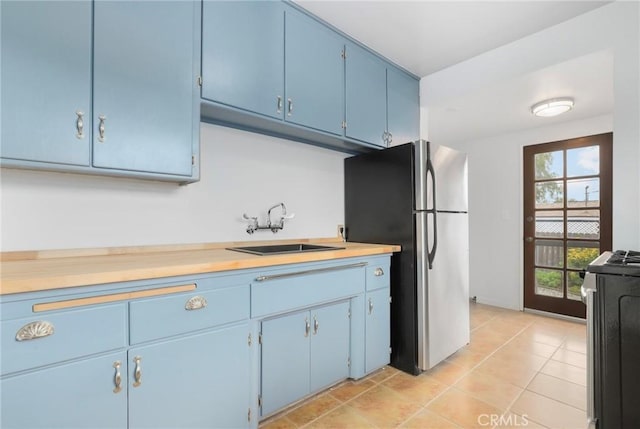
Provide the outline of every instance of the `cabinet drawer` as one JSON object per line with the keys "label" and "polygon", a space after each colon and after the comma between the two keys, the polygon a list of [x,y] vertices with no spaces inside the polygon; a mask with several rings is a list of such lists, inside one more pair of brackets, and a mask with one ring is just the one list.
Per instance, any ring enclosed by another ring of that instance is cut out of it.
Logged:
{"label": "cabinet drawer", "polygon": [[242,320],[249,317],[249,285],[218,289],[202,292],[196,292],[130,302],[130,339],[131,345],[155,339],[179,334]]}
{"label": "cabinet drawer", "polygon": [[[126,345],[126,303],[112,305],[80,309],[56,313],[41,313],[28,318],[4,321],[2,325],[1,336],[2,353],[1,366],[1,373],[5,374],[123,347]],[[17,337],[24,338],[19,341]]]}
{"label": "cabinet drawer", "polygon": [[381,288],[390,286],[390,279],[389,275],[390,267],[388,264],[381,263],[377,263],[371,265],[367,267],[366,288],[367,291],[375,290]]}
{"label": "cabinet drawer", "polygon": [[306,268],[294,269],[258,277],[252,285],[251,294],[251,317],[259,317],[289,310],[356,295],[364,291],[365,287],[365,277],[364,264],[348,264],[317,268]]}

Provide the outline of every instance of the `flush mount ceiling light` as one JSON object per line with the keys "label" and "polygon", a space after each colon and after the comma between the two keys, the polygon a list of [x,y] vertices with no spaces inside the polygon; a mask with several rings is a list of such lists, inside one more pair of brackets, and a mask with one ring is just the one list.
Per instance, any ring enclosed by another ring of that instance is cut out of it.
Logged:
{"label": "flush mount ceiling light", "polygon": [[556,98],[542,101],[533,105],[531,108],[531,112],[536,116],[543,117],[550,117],[558,115],[566,112],[572,109],[574,105],[574,101],[572,98],[564,97],[562,98]]}

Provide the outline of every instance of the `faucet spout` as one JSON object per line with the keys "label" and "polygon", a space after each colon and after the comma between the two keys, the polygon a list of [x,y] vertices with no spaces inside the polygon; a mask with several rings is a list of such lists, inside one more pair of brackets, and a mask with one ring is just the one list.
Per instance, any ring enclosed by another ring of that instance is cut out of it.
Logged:
{"label": "faucet spout", "polygon": [[284,219],[286,215],[286,208],[283,202],[282,202],[275,205],[268,209],[267,216],[267,226],[271,226],[272,225],[271,220],[271,211],[276,208],[280,207],[282,208],[281,219],[278,225],[282,225]]}

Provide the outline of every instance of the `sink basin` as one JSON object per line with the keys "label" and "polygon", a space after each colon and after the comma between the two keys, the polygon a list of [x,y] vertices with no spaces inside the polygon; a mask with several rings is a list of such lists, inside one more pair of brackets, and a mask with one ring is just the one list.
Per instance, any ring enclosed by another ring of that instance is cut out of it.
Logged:
{"label": "sink basin", "polygon": [[336,250],[344,249],[344,247],[340,247],[317,245],[301,243],[294,244],[263,245],[259,246],[235,247],[228,248],[225,250],[229,250],[247,253],[262,256],[268,255],[283,254],[301,253]]}

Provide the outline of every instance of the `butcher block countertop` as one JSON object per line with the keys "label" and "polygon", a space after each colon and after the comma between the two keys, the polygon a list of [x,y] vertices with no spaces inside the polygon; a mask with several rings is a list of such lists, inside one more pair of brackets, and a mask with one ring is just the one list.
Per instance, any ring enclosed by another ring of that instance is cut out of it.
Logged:
{"label": "butcher block countertop", "polygon": [[[400,251],[400,246],[394,245],[354,243],[339,241],[335,238],[316,239],[221,243],[87,249],[5,252],[0,254],[0,295],[40,291],[108,283],[207,273],[345,258],[386,254]],[[231,247],[290,243],[305,243],[341,247],[346,249],[315,252],[259,256],[224,249]]]}

